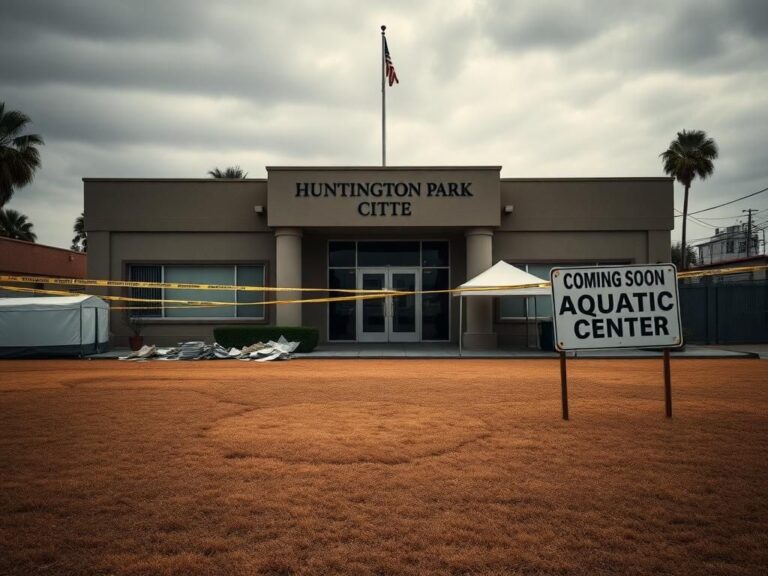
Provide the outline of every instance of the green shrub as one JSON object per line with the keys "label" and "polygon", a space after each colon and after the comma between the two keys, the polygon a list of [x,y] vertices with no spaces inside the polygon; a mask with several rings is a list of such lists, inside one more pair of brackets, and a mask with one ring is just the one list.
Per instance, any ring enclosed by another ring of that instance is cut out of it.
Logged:
{"label": "green shrub", "polygon": [[217,343],[225,347],[234,347],[241,348],[258,342],[277,341],[282,335],[289,341],[297,341],[301,343],[296,351],[304,353],[312,351],[317,345],[319,338],[319,332],[317,328],[295,326],[289,327],[253,325],[249,326],[226,326],[214,328],[214,337]]}

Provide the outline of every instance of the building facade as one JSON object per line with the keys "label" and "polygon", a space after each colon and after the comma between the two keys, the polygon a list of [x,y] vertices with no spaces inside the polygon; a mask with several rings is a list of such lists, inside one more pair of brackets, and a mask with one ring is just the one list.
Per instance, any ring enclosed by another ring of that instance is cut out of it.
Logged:
{"label": "building facade", "polygon": [[[455,287],[503,259],[545,279],[554,265],[669,262],[670,232],[673,226],[673,181],[668,178],[598,178],[528,179],[500,178],[500,166],[442,167],[268,167],[266,179],[225,180],[209,179],[84,179],[85,209],[89,246],[87,274],[89,278],[267,286],[272,287],[334,289],[383,289],[437,291]],[[211,340],[215,326],[249,323],[317,326],[323,342],[376,342],[429,341],[458,342],[459,310],[457,299],[443,293],[350,302],[261,305],[262,300],[326,297],[327,293],[283,292],[278,293],[153,289],[108,289],[105,293],[169,300],[212,300],[234,304],[212,308],[185,308],[166,303],[162,308],[112,312],[113,345],[123,345],[135,324],[141,324],[147,341],[165,345],[192,339]],[[549,300],[469,298],[465,307],[464,342],[467,349],[525,344],[527,319],[551,315]]]}
{"label": "building facade", "polygon": [[760,246],[759,237],[754,231],[750,234],[745,223],[722,228],[715,229],[715,234],[707,240],[698,244],[694,247],[697,252],[697,264],[703,266],[722,263],[751,257],[760,254]]}

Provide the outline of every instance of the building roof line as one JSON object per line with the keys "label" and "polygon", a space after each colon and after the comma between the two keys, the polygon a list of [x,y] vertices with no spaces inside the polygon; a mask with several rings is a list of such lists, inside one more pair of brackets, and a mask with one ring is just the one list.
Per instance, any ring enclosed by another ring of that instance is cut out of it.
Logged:
{"label": "building roof line", "polygon": [[355,166],[266,166],[266,171],[396,171],[400,170],[421,171],[442,171],[465,170],[485,170],[500,171],[503,167],[499,165],[439,165],[395,166],[375,166],[371,165]]}
{"label": "building roof line", "polygon": [[198,182],[215,184],[224,182],[231,183],[243,183],[266,182],[266,178],[229,179],[205,178],[161,178],[137,177],[126,178],[104,177],[83,177],[82,182]]}
{"label": "building roof line", "polygon": [[501,182],[548,182],[555,181],[559,182],[566,181],[673,181],[672,177],[658,177],[628,176],[624,177],[618,176],[613,177],[502,177]]}
{"label": "building roof line", "polygon": [[55,250],[65,252],[83,257],[87,257],[87,253],[60,247],[44,244],[11,238],[2,236],[4,237],[0,237],[0,242],[12,242],[20,244],[34,247],[41,248],[48,250]]}

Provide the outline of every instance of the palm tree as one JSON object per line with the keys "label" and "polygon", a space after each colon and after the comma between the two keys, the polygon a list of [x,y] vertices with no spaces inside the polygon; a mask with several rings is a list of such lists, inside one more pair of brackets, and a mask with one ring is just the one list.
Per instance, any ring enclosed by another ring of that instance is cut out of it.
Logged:
{"label": "palm tree", "polygon": [[6,204],[14,194],[15,188],[22,187],[30,183],[33,179],[35,170],[40,167],[40,156],[37,147],[44,144],[42,137],[35,134],[21,134],[30,122],[29,117],[18,111],[9,110],[5,113],[5,103],[0,101],[0,208]]}
{"label": "palm tree", "polygon": [[697,176],[703,180],[712,174],[714,169],[713,161],[718,157],[718,147],[714,140],[708,137],[704,131],[699,130],[685,131],[677,132],[677,138],[670,143],[669,148],[659,155],[662,159],[665,173],[673,177],[685,187],[681,246],[682,258],[682,269],[686,270],[688,262],[686,244],[686,236],[689,190],[692,182]]}
{"label": "palm tree", "polygon": [[214,178],[221,179],[244,179],[248,176],[246,172],[245,174],[238,164],[238,166],[228,167],[223,171],[218,168],[208,171],[208,175]]}
{"label": "palm tree", "polygon": [[76,218],[73,228],[75,235],[72,241],[71,249],[75,251],[87,252],[87,233],[85,229],[84,218],[84,213],[80,213],[82,214]]}
{"label": "palm tree", "polygon": [[37,237],[32,230],[33,224],[27,220],[27,216],[22,214],[15,210],[11,209],[6,209],[0,208],[0,236],[24,241],[35,242]]}

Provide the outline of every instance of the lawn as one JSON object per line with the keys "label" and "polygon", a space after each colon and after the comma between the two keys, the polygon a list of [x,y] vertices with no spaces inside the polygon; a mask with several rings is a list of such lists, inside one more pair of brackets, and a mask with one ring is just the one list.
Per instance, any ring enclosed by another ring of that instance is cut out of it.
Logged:
{"label": "lawn", "polygon": [[128,364],[115,361],[0,361],[0,574],[204,575],[211,574],[595,574],[765,575],[768,567],[768,362],[756,360],[672,360],[674,419],[665,419],[661,360],[569,361],[571,421],[561,421],[559,367],[557,360],[296,360],[266,364],[225,361]]}

